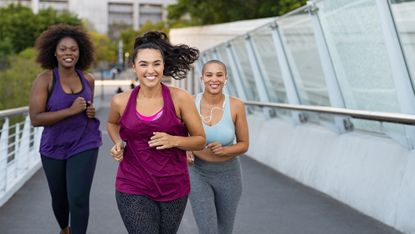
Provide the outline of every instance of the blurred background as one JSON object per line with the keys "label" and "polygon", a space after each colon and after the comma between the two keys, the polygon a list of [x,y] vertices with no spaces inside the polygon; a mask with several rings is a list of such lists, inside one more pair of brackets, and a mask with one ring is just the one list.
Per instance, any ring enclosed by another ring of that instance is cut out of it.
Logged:
{"label": "blurred background", "polygon": [[[170,29],[183,27],[212,24],[281,15],[304,4],[306,0],[287,0],[283,1],[261,0],[240,1],[212,0],[203,1],[197,0],[97,0],[0,0],[0,94],[0,110],[18,107],[27,106],[31,83],[42,69],[34,61],[37,52],[33,49],[36,38],[50,25],[61,23],[83,26],[90,34],[96,48],[96,60],[90,72],[94,73],[96,79],[117,79],[129,66],[130,56],[135,36],[150,30],[159,30],[169,34]],[[258,11],[251,11],[255,7]]]}

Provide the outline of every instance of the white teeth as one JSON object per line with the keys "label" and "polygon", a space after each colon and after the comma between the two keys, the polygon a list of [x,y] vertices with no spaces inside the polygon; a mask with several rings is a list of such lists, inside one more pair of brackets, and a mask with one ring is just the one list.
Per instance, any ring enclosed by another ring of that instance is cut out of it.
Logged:
{"label": "white teeth", "polygon": [[63,60],[66,62],[72,62],[74,60],[72,59],[68,58]]}
{"label": "white teeth", "polygon": [[146,76],[145,78],[151,81],[157,78],[154,76]]}

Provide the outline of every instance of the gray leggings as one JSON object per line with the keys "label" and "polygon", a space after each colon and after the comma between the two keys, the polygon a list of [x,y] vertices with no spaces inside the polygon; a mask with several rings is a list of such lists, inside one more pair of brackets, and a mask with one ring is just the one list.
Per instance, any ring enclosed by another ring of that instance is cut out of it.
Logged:
{"label": "gray leggings", "polygon": [[191,182],[191,192],[189,196],[193,212],[200,234],[232,234],[237,207],[242,192],[241,171],[239,158],[235,158],[221,163],[211,163],[195,158],[195,164],[189,167]]}

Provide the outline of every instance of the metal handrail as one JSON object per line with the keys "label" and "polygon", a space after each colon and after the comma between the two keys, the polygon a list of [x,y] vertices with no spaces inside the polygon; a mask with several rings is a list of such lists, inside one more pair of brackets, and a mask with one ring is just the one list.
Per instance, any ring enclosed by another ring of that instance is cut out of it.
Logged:
{"label": "metal handrail", "polygon": [[247,105],[267,107],[278,108],[292,110],[301,111],[305,111],[329,114],[338,115],[349,116],[353,118],[386,122],[397,123],[402,124],[415,125],[415,115],[406,114],[398,113],[380,112],[372,111],[356,110],[340,108],[323,106],[296,105],[280,103],[261,102],[253,101],[246,101],[245,104]]}
{"label": "metal handrail", "polygon": [[28,106],[24,106],[26,107],[13,108],[13,109],[0,110],[0,118],[3,118],[12,116],[19,115],[27,113],[29,109]]}

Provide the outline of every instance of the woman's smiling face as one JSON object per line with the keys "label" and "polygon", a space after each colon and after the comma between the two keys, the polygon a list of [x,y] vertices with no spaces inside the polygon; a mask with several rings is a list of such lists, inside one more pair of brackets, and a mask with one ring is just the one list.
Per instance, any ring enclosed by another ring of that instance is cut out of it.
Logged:
{"label": "woman's smiling face", "polygon": [[140,49],[137,53],[133,67],[141,85],[146,85],[144,86],[152,87],[159,83],[163,77],[164,65],[164,61],[162,55],[160,51],[156,49]]}
{"label": "woman's smiling face", "polygon": [[57,46],[55,51],[56,57],[58,64],[66,68],[75,67],[80,55],[78,43],[72,38],[70,37],[63,37],[59,42]]}
{"label": "woman's smiling face", "polygon": [[222,93],[222,91],[227,79],[225,68],[222,64],[212,62],[205,65],[202,78],[205,87],[205,91],[213,94]]}

